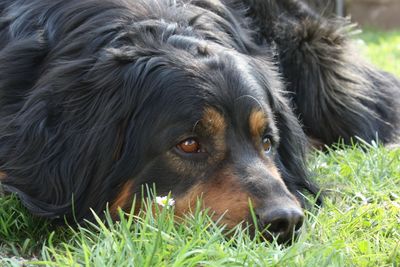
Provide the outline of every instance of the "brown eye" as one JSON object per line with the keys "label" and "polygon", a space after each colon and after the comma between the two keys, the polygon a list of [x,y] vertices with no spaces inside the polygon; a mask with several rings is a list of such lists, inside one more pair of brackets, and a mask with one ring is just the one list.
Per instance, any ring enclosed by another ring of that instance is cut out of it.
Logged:
{"label": "brown eye", "polygon": [[187,139],[178,144],[177,147],[178,149],[185,153],[197,153],[201,152],[201,147],[198,141],[192,138],[188,138],[190,139]]}
{"label": "brown eye", "polygon": [[268,137],[264,137],[262,141],[263,148],[265,152],[266,153],[270,153],[272,149],[272,143],[270,138]]}

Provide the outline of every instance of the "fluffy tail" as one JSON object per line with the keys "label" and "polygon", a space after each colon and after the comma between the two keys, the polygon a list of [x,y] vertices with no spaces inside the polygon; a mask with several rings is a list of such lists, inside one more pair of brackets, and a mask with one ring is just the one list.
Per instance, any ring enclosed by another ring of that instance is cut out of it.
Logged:
{"label": "fluffy tail", "polygon": [[400,81],[392,75],[374,68],[360,57],[351,36],[354,32],[354,25],[343,19],[328,18],[321,16],[304,2],[297,0],[243,0],[249,7],[249,15],[254,18],[260,34],[267,41],[268,45],[276,46],[278,59],[282,73],[287,83],[287,88],[292,98],[292,102],[304,126],[305,132],[311,137],[325,144],[332,144],[341,138],[346,142],[350,142],[351,138],[356,136],[367,141],[378,139],[385,143],[392,142],[399,135],[400,105]]}

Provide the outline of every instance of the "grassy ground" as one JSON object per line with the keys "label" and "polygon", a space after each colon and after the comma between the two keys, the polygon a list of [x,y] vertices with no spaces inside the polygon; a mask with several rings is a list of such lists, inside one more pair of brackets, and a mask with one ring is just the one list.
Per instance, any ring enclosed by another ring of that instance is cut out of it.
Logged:
{"label": "grassy ground", "polygon": [[[171,220],[173,210],[164,210],[155,219],[149,212],[138,219],[127,217],[117,224],[110,222],[111,226],[105,227],[101,222],[76,229],[65,228],[53,229],[45,222],[31,217],[21,206],[15,197],[11,196],[0,198],[0,266],[40,265],[63,266],[271,266],[400,266],[400,149],[364,145],[364,146],[343,147],[324,153],[316,152],[310,159],[310,167],[316,174],[317,179],[321,186],[329,192],[324,206],[319,212],[309,213],[305,228],[298,241],[289,247],[283,247],[274,243],[256,242],[248,237],[245,230],[237,229],[230,238],[222,235],[222,229],[218,227],[202,212],[198,212],[178,225]],[[366,43],[365,52],[375,64],[400,76],[400,33],[374,33],[368,32],[362,35]]]}
{"label": "grassy ground", "polygon": [[396,31],[378,34],[374,31],[366,31],[362,36],[364,41],[367,43],[366,53],[374,64],[390,72],[397,74],[397,76],[400,76],[400,31]]}

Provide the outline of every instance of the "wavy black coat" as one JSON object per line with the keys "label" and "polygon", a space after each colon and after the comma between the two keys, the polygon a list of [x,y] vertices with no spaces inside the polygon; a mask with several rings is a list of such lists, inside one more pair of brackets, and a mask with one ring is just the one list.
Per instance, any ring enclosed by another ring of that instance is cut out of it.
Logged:
{"label": "wavy black coat", "polygon": [[[171,181],[140,176],[148,160],[157,156],[157,148],[164,145],[156,141],[159,129],[167,127],[166,122],[177,121],[186,110],[201,103],[187,101],[179,96],[202,94],[207,101],[214,96],[209,84],[210,76],[199,63],[190,64],[193,60],[204,56],[195,46],[200,43],[225,49],[248,64],[244,67],[265,90],[266,101],[273,111],[280,135],[279,147],[275,161],[289,190],[299,197],[305,190],[317,195],[318,190],[310,181],[305,165],[307,146],[306,134],[324,144],[330,144],[342,138],[348,142],[354,135],[369,141],[378,137],[384,142],[395,141],[399,127],[399,81],[391,75],[375,69],[356,55],[348,34],[350,27],[345,22],[328,20],[321,17],[302,2],[293,0],[275,1],[270,0],[216,1],[200,0],[188,1],[146,0],[136,1],[102,0],[0,0],[0,170],[7,175],[2,181],[8,191],[16,192],[29,210],[36,215],[53,218],[66,216],[68,220],[90,218],[90,208],[100,213],[115,196],[127,179],[138,177],[135,184],[155,183],[167,193],[175,184]],[[175,70],[184,66],[185,75]],[[225,61],[225,65],[238,63]],[[195,110],[191,116],[197,117]]]}

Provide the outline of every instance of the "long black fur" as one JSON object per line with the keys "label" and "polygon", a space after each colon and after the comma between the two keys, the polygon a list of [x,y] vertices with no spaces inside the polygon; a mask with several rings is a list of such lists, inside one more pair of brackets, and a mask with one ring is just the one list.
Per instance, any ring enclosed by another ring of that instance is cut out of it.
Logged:
{"label": "long black fur", "polygon": [[392,142],[399,136],[400,89],[400,82],[393,75],[376,69],[360,57],[349,36],[354,30],[354,26],[343,19],[324,19],[303,2],[295,0],[277,1],[259,1],[248,0],[247,4],[251,7],[250,14],[254,15],[261,36],[265,38],[269,44],[276,44],[281,72],[287,84],[287,90],[292,93],[295,110],[300,116],[306,134],[328,145],[336,142],[341,138],[348,142],[355,136],[368,141],[379,139],[385,143]]}
{"label": "long black fur", "polygon": [[[376,69],[357,56],[349,36],[351,27],[345,22],[323,18],[299,0],[229,0],[219,1],[197,0],[188,1],[148,0],[0,0],[0,169],[6,176],[2,181],[8,191],[16,192],[29,210],[34,214],[51,218],[81,219],[90,217],[90,207],[98,213],[115,198],[124,182],[134,177],[135,185],[156,183],[158,189],[169,191],[176,187],[183,191],[190,186],[190,180],[179,184],[174,180],[163,178],[163,167],[154,163],[161,151],[166,151],[173,142],[172,134],[157,138],[161,129],[179,127],[180,123],[191,124],[186,118],[199,118],[203,103],[212,103],[215,98],[234,99],[240,96],[239,83],[244,87],[264,88],[265,96],[257,99],[272,109],[280,135],[275,161],[289,190],[300,199],[303,191],[318,194],[318,189],[310,182],[305,165],[307,146],[306,134],[328,145],[342,138],[349,143],[351,137],[357,136],[368,141],[378,138],[385,143],[393,141],[398,136],[400,107],[400,82],[391,75]],[[227,91],[217,96],[212,87],[219,85]],[[230,74],[238,70],[238,76],[238,81]]]}

